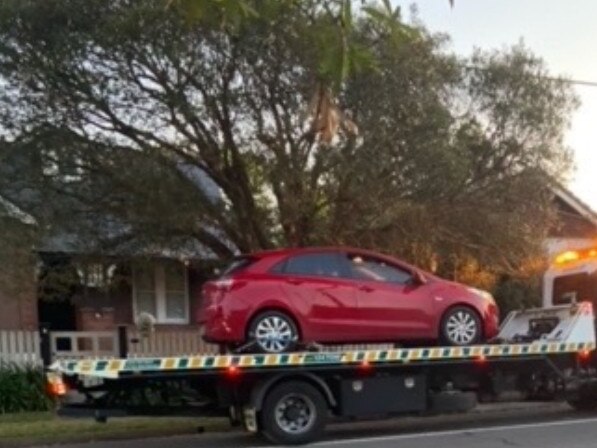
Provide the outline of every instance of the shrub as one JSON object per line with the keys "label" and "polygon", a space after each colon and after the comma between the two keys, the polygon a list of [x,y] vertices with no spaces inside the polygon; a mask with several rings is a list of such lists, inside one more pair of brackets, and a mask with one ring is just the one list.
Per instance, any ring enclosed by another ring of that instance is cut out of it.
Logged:
{"label": "shrub", "polygon": [[46,411],[52,409],[52,402],[45,392],[45,379],[43,369],[35,366],[23,366],[12,364],[0,364],[0,414],[7,413],[41,411]]}
{"label": "shrub", "polygon": [[510,311],[520,309],[540,307],[542,300],[541,282],[542,277],[537,275],[527,278],[504,278],[497,284],[493,292],[497,302],[500,308],[502,320]]}

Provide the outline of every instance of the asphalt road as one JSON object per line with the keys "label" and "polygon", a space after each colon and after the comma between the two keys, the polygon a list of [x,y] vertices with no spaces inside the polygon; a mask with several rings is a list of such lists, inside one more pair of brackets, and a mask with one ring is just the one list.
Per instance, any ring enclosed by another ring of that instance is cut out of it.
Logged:
{"label": "asphalt road", "polygon": [[[347,423],[330,425],[322,441],[309,446],[320,448],[394,448],[398,447],[417,448],[494,448],[515,447],[560,448],[595,448],[597,444],[597,414],[580,414],[570,411],[566,406],[548,405],[530,406],[526,405],[517,407],[489,407],[474,413],[437,417],[391,419],[381,422],[369,422]],[[271,447],[260,438],[237,431],[215,434],[206,433],[190,436],[148,439],[136,441],[115,441],[65,445],[60,448],[229,448],[236,448]]]}

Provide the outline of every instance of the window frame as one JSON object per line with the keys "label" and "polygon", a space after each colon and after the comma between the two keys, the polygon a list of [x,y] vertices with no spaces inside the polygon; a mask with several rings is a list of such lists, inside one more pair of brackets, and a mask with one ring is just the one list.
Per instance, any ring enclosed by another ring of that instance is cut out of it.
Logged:
{"label": "window frame", "polygon": [[[186,313],[184,318],[168,318],[167,314],[166,263],[152,263],[149,268],[153,270],[155,300],[156,320],[156,324],[173,325],[188,325],[190,322],[191,309],[190,311],[189,280],[188,269],[184,264],[180,264],[184,274],[184,305]],[[137,291],[138,293],[137,280],[137,275],[140,270],[139,266],[133,266],[132,275],[133,279],[132,284],[133,319],[138,316]]]}

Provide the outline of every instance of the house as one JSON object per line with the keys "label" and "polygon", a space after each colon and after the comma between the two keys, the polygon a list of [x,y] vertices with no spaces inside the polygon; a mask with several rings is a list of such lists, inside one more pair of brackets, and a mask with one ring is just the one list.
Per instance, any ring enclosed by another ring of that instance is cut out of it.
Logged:
{"label": "house", "polygon": [[594,244],[597,237],[597,213],[572,193],[560,185],[556,185],[553,189],[554,193],[553,203],[555,211],[557,215],[557,223],[551,230],[545,243],[548,256],[551,257],[566,250],[577,249],[583,248]]}
{"label": "house", "polygon": [[2,308],[0,314],[0,330],[14,329],[35,330],[41,323],[53,330],[68,331],[97,331],[110,330],[122,325],[134,324],[136,316],[143,312],[150,313],[156,320],[156,329],[192,328],[201,285],[212,272],[218,261],[214,254],[197,244],[189,242],[186,248],[166,249],[156,246],[130,249],[121,247],[116,250],[100,253],[94,245],[87,246],[74,235],[59,234],[45,240],[35,251],[37,255],[37,265],[31,266],[30,283],[19,285],[20,298],[11,297],[14,293],[0,292],[0,301]]}
{"label": "house", "polygon": [[553,228],[546,242],[546,247],[550,262],[549,268],[543,273],[543,302],[544,306],[564,304],[580,300],[590,300],[595,304],[595,293],[597,285],[597,261],[591,253],[597,242],[597,214],[570,192],[557,186],[554,200],[559,219],[559,225]]}
{"label": "house", "polygon": [[[24,226],[36,226],[35,215],[58,217],[44,222],[56,222],[55,228],[44,229],[43,236],[31,250],[35,255],[35,265],[27,266],[28,274],[19,280],[19,298],[15,292],[2,291],[0,282],[0,330],[35,330],[42,324],[55,331],[96,331],[112,330],[121,325],[133,325],[140,313],[146,312],[154,316],[157,330],[197,329],[193,318],[199,303],[200,287],[219,261],[213,252],[193,239],[180,237],[175,241],[170,237],[168,244],[149,241],[117,217],[100,214],[91,207],[88,198],[84,201],[78,199],[83,191],[97,197],[113,195],[111,187],[102,180],[79,177],[75,171],[60,173],[60,167],[39,162],[39,155],[34,149],[30,154],[6,151],[6,161],[0,167],[0,217],[20,222]],[[221,199],[218,187],[197,166],[181,163],[175,166],[184,182],[216,205]],[[61,176],[63,188],[73,189],[73,195],[51,195],[38,181],[42,172],[51,176]],[[146,164],[148,170],[152,168],[142,156],[132,153],[122,166]],[[234,252],[234,247],[214,230],[207,228],[210,232]],[[77,220],[70,219],[74,209],[78,211]]]}

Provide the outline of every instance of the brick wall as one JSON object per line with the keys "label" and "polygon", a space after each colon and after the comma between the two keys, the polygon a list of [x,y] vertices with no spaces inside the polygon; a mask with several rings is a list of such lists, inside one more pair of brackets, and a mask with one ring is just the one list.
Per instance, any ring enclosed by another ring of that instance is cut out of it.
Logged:
{"label": "brick wall", "polygon": [[77,329],[83,331],[108,331],[113,330],[116,326],[115,312],[114,308],[100,308],[102,309],[85,307],[77,309]]}
{"label": "brick wall", "polygon": [[31,283],[19,285],[19,292],[10,292],[0,289],[0,330],[37,330],[38,326],[37,299],[36,286],[33,275],[31,275]]}

